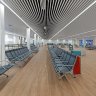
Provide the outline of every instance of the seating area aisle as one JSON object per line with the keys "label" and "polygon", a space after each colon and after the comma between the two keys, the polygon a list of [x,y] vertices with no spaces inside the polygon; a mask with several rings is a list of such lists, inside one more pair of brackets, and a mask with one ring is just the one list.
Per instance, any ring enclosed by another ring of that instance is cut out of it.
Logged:
{"label": "seating area aisle", "polygon": [[[93,60],[89,62],[88,61],[88,57],[82,57],[82,74],[77,76],[76,78],[72,78],[71,75],[68,75],[67,78],[64,78],[60,80],[57,78],[51,63],[51,59],[49,54],[48,51],[47,47],[43,47],[29,62],[26,66],[19,71],[0,92],[0,96],[96,96],[96,67],[93,66],[96,66],[95,58],[96,56],[96,53],[93,52],[91,55],[89,53],[91,52],[88,52],[88,56],[92,58]],[[91,57],[93,55],[95,56],[94,58]]]}

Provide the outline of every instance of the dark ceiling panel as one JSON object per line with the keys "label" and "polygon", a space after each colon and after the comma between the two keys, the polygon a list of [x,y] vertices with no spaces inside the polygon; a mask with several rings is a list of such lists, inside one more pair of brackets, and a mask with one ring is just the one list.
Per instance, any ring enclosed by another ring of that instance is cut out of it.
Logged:
{"label": "dark ceiling panel", "polygon": [[62,28],[74,18],[87,7],[95,0],[2,0],[10,7],[27,23],[35,30],[38,29],[38,34],[42,34],[43,38],[47,38],[47,39],[52,37],[57,32]]}

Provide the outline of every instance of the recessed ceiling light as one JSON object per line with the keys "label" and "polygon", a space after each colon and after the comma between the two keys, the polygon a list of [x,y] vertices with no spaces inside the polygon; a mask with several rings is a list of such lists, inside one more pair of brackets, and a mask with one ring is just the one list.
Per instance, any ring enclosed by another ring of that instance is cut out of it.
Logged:
{"label": "recessed ceiling light", "polygon": [[45,31],[47,29],[45,25],[44,27]]}

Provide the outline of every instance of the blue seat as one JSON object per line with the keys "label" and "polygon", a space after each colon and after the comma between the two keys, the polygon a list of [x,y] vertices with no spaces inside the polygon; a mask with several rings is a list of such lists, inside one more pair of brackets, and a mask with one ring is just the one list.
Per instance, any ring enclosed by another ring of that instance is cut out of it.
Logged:
{"label": "blue seat", "polygon": [[4,74],[7,70],[5,67],[4,69],[1,65],[0,70],[0,75]]}
{"label": "blue seat", "polygon": [[31,48],[31,52],[33,52],[37,53],[39,49],[37,49],[39,48],[34,45],[31,45],[30,48]]}
{"label": "blue seat", "polygon": [[15,65],[12,64],[7,64],[9,65],[0,66],[0,75],[4,75],[8,77],[9,76],[4,73],[9,70],[9,69]]}
{"label": "blue seat", "polygon": [[9,76],[4,73],[9,69],[3,68],[5,67],[0,66],[0,75],[4,75],[8,77]]}
{"label": "blue seat", "polygon": [[67,74],[70,73],[72,74],[73,70],[72,72],[76,59],[76,56],[72,54],[71,53],[64,50],[64,51],[61,49],[57,47],[51,48],[53,47],[48,47],[49,51],[50,54],[52,59],[52,63],[56,72],[60,77],[60,79]]}
{"label": "blue seat", "polygon": [[8,60],[12,62],[13,63],[17,63],[15,62],[21,61],[26,62],[24,60],[32,56],[32,52],[29,51],[27,47],[22,47],[24,48],[20,48],[7,51],[5,53],[8,58]]}
{"label": "blue seat", "polygon": [[2,66],[7,69],[9,69],[14,66],[13,64],[10,64]]}
{"label": "blue seat", "polygon": [[57,70],[57,72],[65,74],[63,73],[66,73],[70,71],[68,68],[64,67],[58,67]]}

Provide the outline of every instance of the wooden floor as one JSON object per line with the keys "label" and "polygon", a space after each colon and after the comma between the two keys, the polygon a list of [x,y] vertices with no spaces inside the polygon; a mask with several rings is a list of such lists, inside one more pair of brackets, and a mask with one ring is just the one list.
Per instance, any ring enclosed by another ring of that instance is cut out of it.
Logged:
{"label": "wooden floor", "polygon": [[0,92],[0,96],[96,96],[96,50],[92,51],[86,51],[87,56],[83,56],[82,59],[82,66],[81,64],[82,70],[82,74],[77,76],[78,77],[74,78],[70,75],[67,76],[67,78],[62,78],[64,79],[60,80],[57,78],[55,73],[52,67],[51,61],[50,57],[48,53],[47,47],[43,47],[30,61],[25,67],[18,71],[18,72],[8,83]]}

